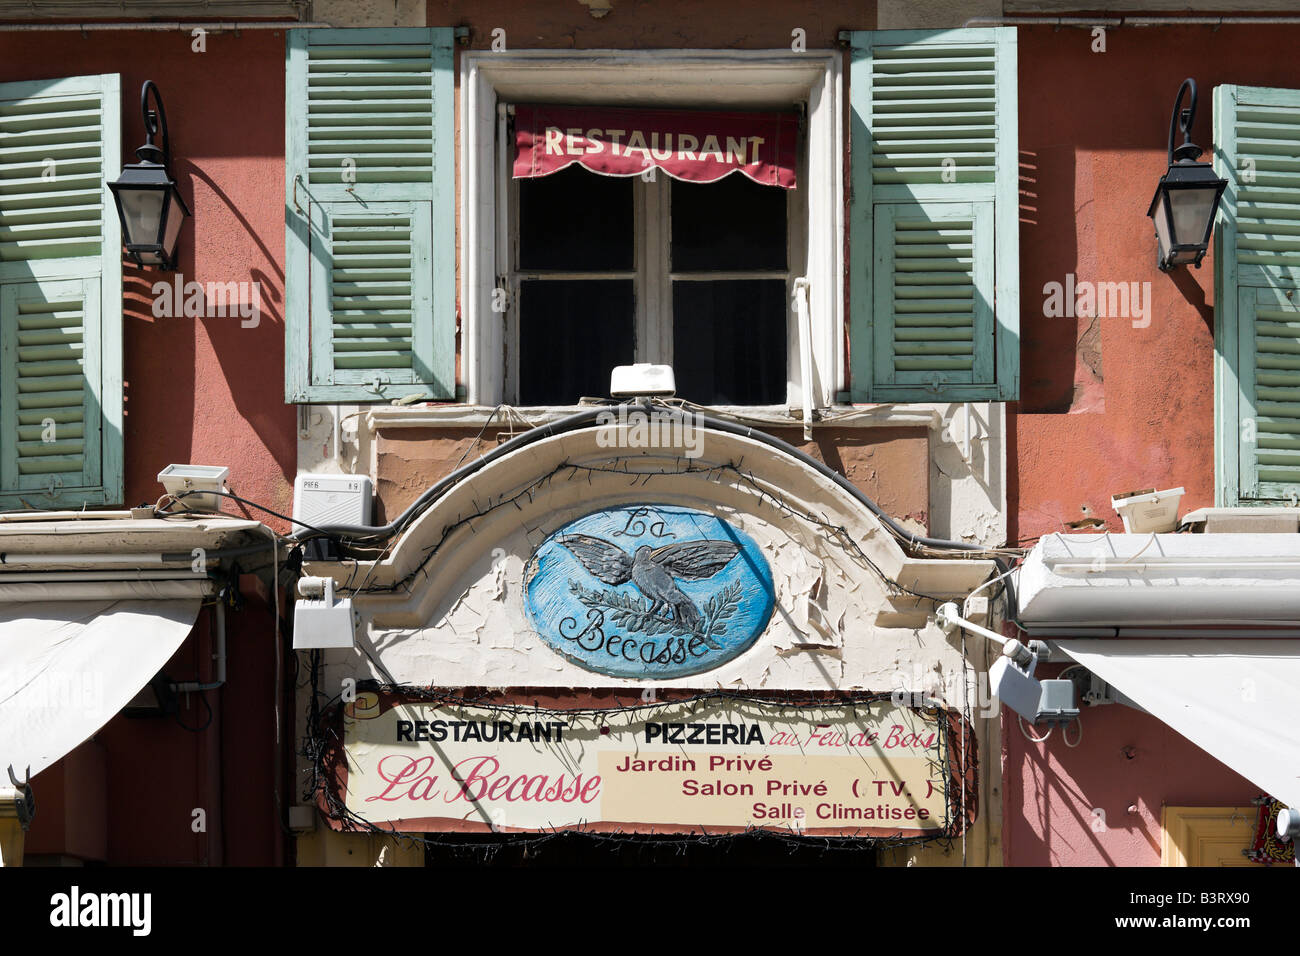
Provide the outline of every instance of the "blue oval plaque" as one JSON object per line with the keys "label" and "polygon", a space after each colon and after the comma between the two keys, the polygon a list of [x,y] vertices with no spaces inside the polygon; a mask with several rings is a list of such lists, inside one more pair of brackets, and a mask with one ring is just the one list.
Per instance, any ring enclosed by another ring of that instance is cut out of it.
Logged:
{"label": "blue oval plaque", "polygon": [[525,570],[525,604],[531,624],[549,645],[580,666],[608,675],[629,678],[668,679],[707,671],[733,659],[751,646],[768,624],[774,601],[772,571],[753,539],[721,518],[696,510],[672,506],[635,505],[609,509],[577,519],[548,537],[532,555]]}

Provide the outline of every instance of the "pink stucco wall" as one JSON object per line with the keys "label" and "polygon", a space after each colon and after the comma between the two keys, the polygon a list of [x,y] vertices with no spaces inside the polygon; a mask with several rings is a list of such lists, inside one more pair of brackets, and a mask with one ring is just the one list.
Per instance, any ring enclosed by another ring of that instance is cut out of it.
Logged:
{"label": "pink stucco wall", "polygon": [[121,74],[123,162],[135,162],[134,149],[145,141],[139,96],[143,80],[154,79],[165,101],[175,176],[194,215],[183,227],[177,273],[189,282],[261,282],[262,315],[257,327],[242,327],[240,318],[156,318],[152,312],[154,282],[175,277],[128,266],[124,270],[125,504],[152,503],[162,492],[155,475],[170,462],[228,465],[230,490],[283,512],[290,508],[296,457],[295,410],[283,401],[284,124],[283,32],[210,33],[205,52],[194,52],[189,32],[0,33],[0,82],[107,73]]}
{"label": "pink stucco wall", "polygon": [[[1021,733],[1014,713],[1003,707],[1003,852],[1007,865],[1036,866],[1159,866],[1161,854],[1161,806],[1245,806],[1262,791],[1155,718],[1119,704],[1087,709],[1082,714],[1082,739],[1073,749],[1065,744],[1058,728],[1045,743],[1032,743]],[[1075,744],[1080,727],[1069,727],[1068,739]],[[1025,726],[1035,737],[1042,737],[1044,730]]]}
{"label": "pink stucco wall", "polygon": [[[1093,53],[1090,31],[1037,28],[1019,30],[1021,190],[1022,401],[1009,407],[1009,537],[1025,546],[1072,521],[1095,516],[1122,531],[1110,495],[1142,487],[1186,487],[1182,511],[1214,504],[1214,248],[1201,269],[1181,269],[1166,276],[1156,269],[1154,235],[1146,210],[1166,162],[1166,142],[1173,99],[1183,78],[1194,76],[1201,92],[1192,139],[1210,152],[1213,124],[1212,89],[1221,83],[1300,88],[1300,69],[1293,54],[1300,37],[1296,27],[1125,28],[1108,31],[1105,53]],[[1156,865],[1160,861],[1161,805],[1245,805],[1261,791],[1153,717],[1116,705],[1084,711],[1082,744],[1073,750],[1063,745],[1059,730],[1047,744],[1030,744],[1004,708],[1004,859],[1016,865]],[[1150,325],[1136,328],[1131,318],[1052,318],[1044,314],[1044,284],[1064,281],[1068,272],[1079,280],[1151,283]],[[1095,829],[1094,808],[1105,812],[1105,828]]]}
{"label": "pink stucco wall", "polygon": [[[124,268],[125,504],[152,503],[163,493],[155,475],[169,463],[221,464],[230,467],[229,490],[282,512],[290,511],[296,456],[296,410],[284,403],[283,259],[284,255],[284,35],[278,31],[208,34],[205,52],[196,52],[189,32],[74,32],[0,33],[0,83],[106,73],[121,74],[123,162],[135,162],[134,149],[145,141],[139,96],[143,80],[154,79],[165,101],[176,180],[194,215],[183,226],[177,275],[199,282],[261,282],[262,315],[256,327],[241,327],[241,318],[154,317],[152,283],[175,275]],[[95,738],[98,769],[82,759],[35,783],[42,805],[29,836],[30,853],[80,853],[95,840],[71,839],[59,821],[84,814],[84,788],[96,787],[108,861],[125,864],[194,864],[222,858],[228,863],[265,864],[275,861],[280,831],[270,795],[273,787],[273,619],[263,600],[250,596],[246,610],[229,615],[229,684],[214,695],[227,771],[220,780],[202,767],[220,734],[190,734],[168,719],[113,719]],[[178,681],[209,673],[211,663],[204,620],[164,669]],[[224,815],[225,827],[212,838],[191,830],[190,808],[206,808],[212,820]],[[201,725],[207,714],[192,696],[184,720]],[[289,529],[276,519],[249,512],[284,531]]]}

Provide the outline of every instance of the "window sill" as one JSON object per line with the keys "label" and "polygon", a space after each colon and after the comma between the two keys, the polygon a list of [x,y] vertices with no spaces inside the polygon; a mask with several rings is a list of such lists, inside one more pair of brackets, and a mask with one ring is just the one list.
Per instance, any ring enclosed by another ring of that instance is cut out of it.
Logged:
{"label": "window sill", "polygon": [[[597,406],[585,405],[529,407],[486,406],[462,404],[434,404],[422,406],[372,406],[365,417],[370,430],[400,428],[482,428],[495,419],[503,426],[544,425]],[[838,405],[822,410],[824,419],[812,422],[814,429],[841,428],[918,427],[942,428],[942,416],[936,408],[925,406],[903,406],[889,405],[867,406]],[[763,427],[782,428],[803,428],[802,411],[784,406],[709,407],[705,413],[715,417]]]}

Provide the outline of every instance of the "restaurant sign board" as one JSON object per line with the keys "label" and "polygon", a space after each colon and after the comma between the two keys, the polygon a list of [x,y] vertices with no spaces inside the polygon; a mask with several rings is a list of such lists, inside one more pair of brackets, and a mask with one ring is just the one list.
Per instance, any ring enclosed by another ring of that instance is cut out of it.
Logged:
{"label": "restaurant sign board", "polygon": [[952,712],[895,705],[888,696],[799,704],[724,694],[621,708],[547,710],[515,705],[472,705],[448,698],[420,700],[365,691],[342,713],[344,758],[335,762],[334,826],[347,829],[347,818],[401,831],[469,830],[534,831],[570,828],[627,832],[722,832],[761,827],[806,833],[908,838],[943,835],[960,829],[962,773],[960,717]]}

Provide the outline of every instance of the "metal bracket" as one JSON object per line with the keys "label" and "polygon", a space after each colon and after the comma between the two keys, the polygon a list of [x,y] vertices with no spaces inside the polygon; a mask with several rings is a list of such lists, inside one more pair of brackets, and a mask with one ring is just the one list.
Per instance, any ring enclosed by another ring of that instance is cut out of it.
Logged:
{"label": "metal bracket", "polygon": [[19,823],[23,830],[27,831],[35,814],[35,799],[34,792],[30,786],[30,765],[28,766],[23,780],[19,781],[15,775],[13,765],[8,766],[8,774],[14,793],[14,802]]}

